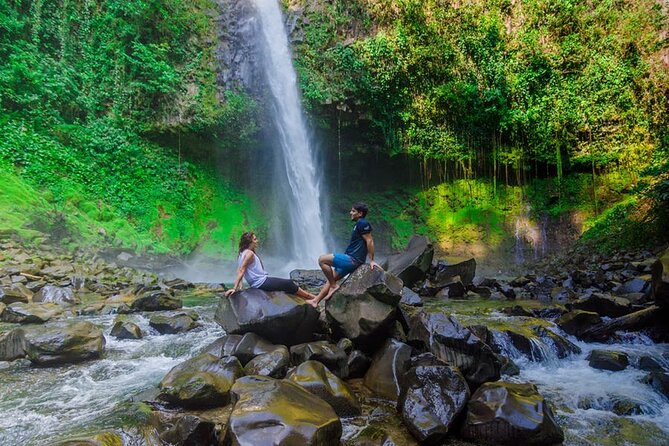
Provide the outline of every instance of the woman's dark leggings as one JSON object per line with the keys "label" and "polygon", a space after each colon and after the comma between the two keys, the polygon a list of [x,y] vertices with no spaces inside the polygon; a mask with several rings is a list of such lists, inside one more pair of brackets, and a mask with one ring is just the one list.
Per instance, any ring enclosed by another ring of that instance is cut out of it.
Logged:
{"label": "woman's dark leggings", "polygon": [[298,286],[291,280],[278,278],[274,277],[267,277],[263,284],[257,288],[264,291],[282,291],[291,294],[296,294],[298,290]]}

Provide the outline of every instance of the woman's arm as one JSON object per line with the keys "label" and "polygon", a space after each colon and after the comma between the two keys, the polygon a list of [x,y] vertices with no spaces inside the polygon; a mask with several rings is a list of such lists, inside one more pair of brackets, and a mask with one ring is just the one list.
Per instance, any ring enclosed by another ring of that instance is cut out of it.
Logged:
{"label": "woman's arm", "polygon": [[253,252],[249,250],[247,252],[242,260],[242,262],[237,270],[237,275],[233,287],[225,292],[225,296],[228,297],[236,291],[241,289],[242,282],[246,269],[253,259]]}

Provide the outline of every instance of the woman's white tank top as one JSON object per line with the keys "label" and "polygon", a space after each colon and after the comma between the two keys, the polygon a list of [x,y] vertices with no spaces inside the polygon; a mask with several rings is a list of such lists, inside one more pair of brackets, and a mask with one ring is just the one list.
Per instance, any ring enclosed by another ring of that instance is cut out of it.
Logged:
{"label": "woman's white tank top", "polygon": [[253,254],[253,260],[247,267],[243,276],[251,288],[257,288],[261,286],[265,281],[268,275],[269,274],[265,271],[259,258],[253,251],[247,249],[240,253],[238,257],[238,266],[240,266],[244,257],[246,252],[249,251]]}

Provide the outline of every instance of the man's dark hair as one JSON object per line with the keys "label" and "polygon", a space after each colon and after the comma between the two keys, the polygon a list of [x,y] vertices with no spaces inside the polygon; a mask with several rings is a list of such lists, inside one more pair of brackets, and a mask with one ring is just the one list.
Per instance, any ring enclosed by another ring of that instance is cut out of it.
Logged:
{"label": "man's dark hair", "polygon": [[359,202],[357,204],[356,202],[353,206],[354,209],[362,214],[362,217],[366,217],[366,216],[368,212],[368,207],[365,203]]}

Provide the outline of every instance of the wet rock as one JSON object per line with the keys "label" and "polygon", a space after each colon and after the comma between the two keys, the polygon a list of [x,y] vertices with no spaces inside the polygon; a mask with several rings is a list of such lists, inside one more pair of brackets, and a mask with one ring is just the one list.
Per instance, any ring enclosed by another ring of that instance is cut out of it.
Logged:
{"label": "wet rock", "polygon": [[602,321],[601,317],[595,312],[579,310],[573,310],[561,316],[557,322],[557,325],[569,334],[578,337],[586,330],[592,326],[601,323]]}
{"label": "wet rock", "polygon": [[26,343],[23,330],[19,328],[20,329],[15,329],[5,333],[0,333],[0,361],[10,361],[25,357],[26,353]]}
{"label": "wet rock", "polygon": [[669,373],[663,372],[651,372],[646,378],[646,382],[653,387],[657,391],[669,399]]}
{"label": "wet rock", "polygon": [[538,446],[558,444],[564,441],[564,434],[555,421],[552,411],[544,399],[538,392],[536,386],[532,384],[519,384],[504,382],[484,383],[472,396],[467,407],[466,417],[461,430],[461,434],[464,438],[478,443],[513,446],[519,445]]}
{"label": "wet rock", "polygon": [[410,344],[425,348],[441,360],[459,368],[467,380],[470,387],[477,387],[484,382],[499,379],[501,364],[493,351],[470,330],[462,326],[453,318],[442,313],[430,313],[421,311],[411,316],[409,323],[410,327],[408,338]]}
{"label": "wet rock", "polygon": [[423,302],[421,297],[416,293],[410,289],[405,286],[402,291],[402,295],[400,303],[407,305],[414,306],[423,306]]}
{"label": "wet rock", "polygon": [[232,389],[232,393],[236,402],[229,421],[226,438],[227,443],[243,446],[297,445],[314,446],[339,446],[342,430],[341,421],[329,404],[290,381],[257,376],[247,376],[237,380]]}
{"label": "wet rock", "polygon": [[451,430],[457,416],[463,411],[470,396],[468,385],[458,369],[442,362],[429,353],[411,359],[409,369],[403,376],[401,382],[401,390],[397,406],[402,420],[414,437],[422,443],[437,444],[443,441]]}
{"label": "wet rock", "polygon": [[121,319],[117,319],[114,323],[110,333],[110,335],[115,337],[119,339],[141,339],[143,336],[141,329],[135,324],[129,321],[126,321]]}
{"label": "wet rock", "polygon": [[279,344],[292,345],[310,341],[314,339],[314,333],[319,331],[318,312],[302,299],[282,292],[266,292],[256,289],[246,289],[227,298],[221,298],[216,312],[215,319],[229,334],[242,334],[252,332]]}
{"label": "wet rock", "polygon": [[18,302],[21,303],[29,303],[33,293],[26,293],[21,286],[14,285],[7,287],[0,287],[0,303],[3,303],[7,305]]}
{"label": "wet rock", "polygon": [[131,307],[133,311],[155,311],[176,310],[182,308],[182,300],[174,297],[171,293],[160,289],[158,290],[153,290],[143,293],[136,299],[132,302]]}
{"label": "wet rock", "polygon": [[287,370],[290,365],[290,354],[286,346],[280,345],[270,352],[259,355],[250,360],[244,367],[244,371],[246,375],[256,375],[267,376],[279,379],[284,378]]}
{"label": "wet rock", "polygon": [[296,283],[300,287],[304,289],[319,289],[326,283],[326,279],[323,273],[320,269],[316,270],[311,270],[297,269],[290,272],[290,279]]}
{"label": "wet rock", "polygon": [[460,281],[459,276],[456,276],[451,282],[447,283],[436,293],[435,297],[442,299],[451,299],[455,298],[455,299],[464,297],[466,293],[466,289],[463,283]]}
{"label": "wet rock", "polygon": [[500,371],[501,375],[512,376],[516,376],[520,374],[520,368],[512,359],[502,355],[497,355],[502,365]]}
{"label": "wet rock", "polygon": [[241,337],[231,354],[237,357],[244,366],[246,364],[257,356],[270,353],[282,347],[285,348],[285,346],[272,344],[263,338],[253,333],[247,333]]}
{"label": "wet rock", "polygon": [[606,350],[594,350],[585,358],[589,360],[589,366],[593,368],[614,371],[620,371],[628,367],[629,361],[628,357],[626,353]]}
{"label": "wet rock", "polygon": [[406,371],[409,365],[409,361],[411,354],[411,347],[406,344],[389,338],[386,342],[373,357],[372,362],[365,376],[364,381],[365,386],[379,396],[396,402],[400,393],[400,381],[401,377]]}
{"label": "wet rock", "polygon": [[500,310],[501,313],[511,316],[522,317],[534,317],[534,314],[528,310],[519,305],[516,305],[512,307],[505,307]]}
{"label": "wet rock", "polygon": [[367,265],[363,265],[353,272],[327,303],[325,312],[334,336],[338,338],[345,337],[353,341],[356,346],[364,350],[372,350],[382,343],[387,336],[397,315],[397,306],[401,298],[402,282],[396,277],[377,268],[373,270]]}
{"label": "wet rock", "polygon": [[454,277],[459,276],[462,283],[467,286],[472,284],[476,271],[476,262],[474,258],[464,261],[453,263],[448,263],[441,260],[437,263],[435,276],[433,282],[438,284],[451,282]]}
{"label": "wet rock", "polygon": [[646,275],[639,276],[625,282],[619,287],[615,291],[616,295],[621,295],[639,293],[646,297],[651,294],[652,286],[652,276],[648,274]]}
{"label": "wet rock", "polygon": [[340,417],[346,417],[361,415],[361,408],[356,396],[349,386],[341,379],[333,373],[324,365],[318,361],[309,360],[302,363],[289,373],[286,379],[297,384],[311,393],[319,397],[329,404]]}
{"label": "wet rock", "polygon": [[648,355],[644,355],[639,358],[638,364],[638,368],[641,370],[652,372],[652,371],[659,372],[665,371],[662,365],[662,361]]}
{"label": "wet rock", "polygon": [[89,436],[70,439],[55,443],[56,446],[124,446],[123,436],[114,432],[103,432]]}
{"label": "wet rock", "polygon": [[101,328],[87,321],[77,321],[75,322],[60,322],[42,326],[33,326],[25,328],[26,350],[27,356],[33,364],[44,366],[51,366],[68,363],[73,363],[100,358],[104,351],[105,339]]}
{"label": "wet rock", "polygon": [[405,444],[395,442],[391,436],[384,430],[376,426],[367,426],[358,433],[354,438],[347,442],[347,446],[399,446]]}
{"label": "wet rock", "polygon": [[410,240],[407,247],[404,251],[389,257],[384,267],[385,270],[401,279],[406,287],[410,287],[417,282],[424,279],[432,263],[434,252],[433,245],[427,237],[414,235]]}
{"label": "wet rock", "polygon": [[152,315],[148,324],[155,329],[161,334],[174,334],[187,332],[200,326],[193,320],[190,314],[182,312],[174,312],[176,313],[156,314]]}
{"label": "wet rock", "polygon": [[348,366],[347,364],[348,358],[344,350],[335,345],[325,341],[315,341],[315,342],[300,344],[291,347],[290,350],[291,361],[293,365],[299,365],[306,361],[313,360],[318,361],[325,365],[329,370],[340,378],[345,379],[348,375]]}
{"label": "wet rock", "polygon": [[539,326],[535,326],[533,329],[546,345],[550,347],[557,357],[561,359],[573,354],[580,354],[582,349],[562,336],[545,327]]}
{"label": "wet rock", "polygon": [[194,446],[203,445],[211,445],[216,444],[216,424],[213,422],[192,414],[186,414],[177,419],[172,426],[160,435],[160,439],[165,443],[172,445]]}
{"label": "wet rock", "polygon": [[347,364],[349,373],[348,374],[348,378],[361,378],[365,375],[371,364],[371,358],[363,352],[359,350],[353,350],[348,357]]}
{"label": "wet rock", "polygon": [[180,364],[171,369],[159,384],[160,393],[159,398],[170,403],[189,408],[204,408],[224,406],[230,402],[230,390],[235,381],[243,375],[242,366],[236,357],[229,357],[221,359],[208,353],[203,353]]}
{"label": "wet rock", "polygon": [[629,302],[623,299],[599,293],[595,293],[590,296],[582,298],[572,304],[572,308],[585,311],[595,312],[601,316],[616,317],[622,316],[630,313],[634,311]]}
{"label": "wet rock", "polygon": [[7,322],[26,324],[44,323],[53,318],[57,318],[63,314],[63,308],[57,304],[47,303],[25,303],[17,302],[7,306],[5,310],[2,314],[2,321]]}
{"label": "wet rock", "polygon": [[209,353],[221,358],[225,356],[233,356],[236,349],[239,343],[243,336],[241,335],[227,335],[218,339],[210,344],[204,349],[204,353]]}
{"label": "wet rock", "polygon": [[79,304],[80,300],[74,293],[73,288],[50,286],[50,285],[45,286],[36,293],[33,298],[33,302],[51,303],[60,304]]}

